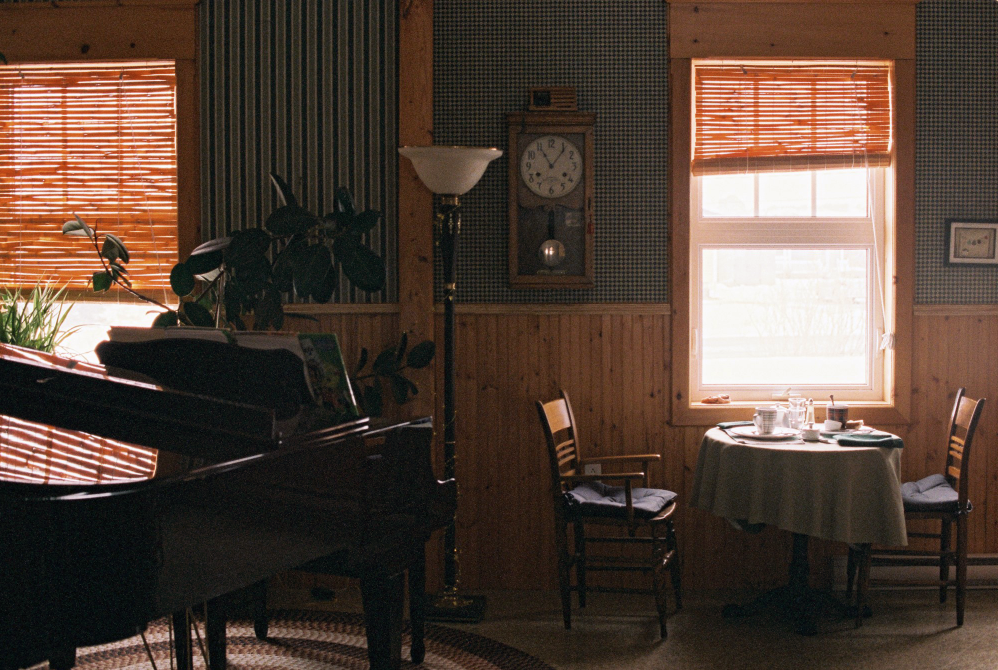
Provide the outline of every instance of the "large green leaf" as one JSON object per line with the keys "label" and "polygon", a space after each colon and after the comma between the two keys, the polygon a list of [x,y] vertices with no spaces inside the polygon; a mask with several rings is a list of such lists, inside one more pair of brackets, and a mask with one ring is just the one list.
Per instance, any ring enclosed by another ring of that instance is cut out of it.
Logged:
{"label": "large green leaf", "polygon": [[208,274],[219,267],[222,263],[224,250],[231,244],[231,237],[225,237],[210,241],[198,246],[191,254],[186,261],[192,275],[196,276]]}
{"label": "large green leaf", "polygon": [[294,288],[293,280],[295,267],[303,261],[302,254],[308,245],[304,237],[294,237],[278,255],[273,265],[272,272],[275,288],[282,293],[291,292]]}
{"label": "large green leaf", "polygon": [[214,318],[211,312],[201,305],[196,302],[184,302],[181,306],[181,310],[183,314],[189,321],[191,325],[205,327],[211,327],[215,326]]}
{"label": "large green leaf", "polygon": [[396,349],[392,347],[380,352],[372,365],[373,371],[377,374],[386,376],[390,376],[396,372]]}
{"label": "large green leaf", "polygon": [[383,410],[383,402],[381,389],[379,383],[374,384],[366,387],[363,392],[363,397],[364,407],[370,417],[381,417]]}
{"label": "large green leaf", "polygon": [[384,261],[378,255],[349,236],[344,236],[334,240],[333,248],[336,259],[341,265],[344,272],[353,285],[362,290],[370,292],[381,290],[385,284],[386,267]]}
{"label": "large green leaf", "polygon": [[414,346],[410,351],[407,358],[407,365],[412,368],[419,369],[426,367],[433,360],[435,353],[435,342],[431,340],[426,340]]}
{"label": "large green leaf", "polygon": [[397,404],[403,404],[408,400],[409,382],[405,377],[399,374],[393,374],[390,379],[394,398]]}
{"label": "large green leaf", "polygon": [[177,263],[172,269],[170,275],[170,282],[171,288],[176,295],[183,297],[192,293],[196,285],[196,280],[187,263]]}
{"label": "large green leaf", "polygon": [[178,325],[178,313],[172,310],[159,313],[153,321],[152,327],[169,327]]}
{"label": "large green leaf", "polygon": [[305,247],[300,253],[300,259],[294,270],[294,288],[297,295],[303,297],[309,296],[316,292],[321,292],[325,279],[332,270],[332,257],[328,248],[322,244],[316,244]]}
{"label": "large green leaf", "polygon": [[351,231],[357,234],[365,234],[375,227],[382,216],[380,211],[372,210],[367,210],[354,217],[351,223]]}
{"label": "large green leaf", "polygon": [[62,232],[64,235],[86,237],[94,240],[94,231],[77,215],[73,215],[76,217],[72,220],[66,221],[63,225]]}
{"label": "large green leaf", "polygon": [[353,216],[355,212],[353,200],[349,190],[344,187],[340,187],[336,189],[335,196],[335,210]]}
{"label": "large green leaf", "polygon": [[270,264],[264,256],[259,256],[254,259],[249,260],[237,267],[232,269],[230,284],[234,279],[246,296],[259,296],[271,283],[272,274]]}
{"label": "large green leaf", "polygon": [[328,303],[332,298],[338,286],[338,275],[331,266],[330,270],[317,288],[311,292],[311,298],[316,302],[322,304]]}
{"label": "large green leaf", "polygon": [[263,330],[270,329],[279,330],[283,327],[284,315],[280,295],[274,291],[268,290],[263,295],[260,300],[256,303],[254,310],[254,330]]}
{"label": "large green leaf", "polygon": [[270,176],[272,183],[277,190],[283,205],[298,205],[297,200],[290,187],[284,180],[284,179],[275,173],[270,173]]}
{"label": "large green leaf", "polygon": [[313,227],[319,224],[319,219],[309,211],[297,205],[285,205],[273,211],[266,220],[265,227],[269,232],[278,237],[285,237],[304,233]]}
{"label": "large green leaf", "polygon": [[408,336],[407,332],[403,332],[400,338],[400,341],[396,349],[396,367],[401,366],[408,346]]}
{"label": "large green leaf", "polygon": [[104,271],[94,272],[92,279],[92,284],[94,292],[103,292],[109,290],[113,282],[111,274]]}
{"label": "large green leaf", "polygon": [[354,376],[358,375],[363,369],[367,363],[369,353],[366,347],[362,347],[360,353],[359,360],[355,369]]}
{"label": "large green leaf", "polygon": [[110,260],[121,259],[123,263],[128,263],[130,259],[129,253],[123,241],[116,236],[110,233],[105,233],[104,241],[102,246],[101,255]]}
{"label": "large green leaf", "polygon": [[238,269],[242,265],[258,263],[261,258],[266,259],[266,254],[270,247],[272,238],[268,232],[258,228],[240,230],[233,234],[229,245],[225,250],[223,256],[227,267]]}

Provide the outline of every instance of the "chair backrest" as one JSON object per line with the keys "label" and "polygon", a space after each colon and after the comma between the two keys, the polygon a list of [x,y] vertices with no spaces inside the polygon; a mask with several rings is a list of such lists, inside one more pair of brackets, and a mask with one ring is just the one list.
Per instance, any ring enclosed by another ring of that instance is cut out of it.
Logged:
{"label": "chair backrest", "polygon": [[961,507],[965,506],[968,498],[969,465],[972,445],[978,422],[985,403],[985,399],[973,400],[965,396],[965,388],[961,388],[957,391],[948,432],[946,469],[944,474],[948,481],[958,493],[958,499]]}
{"label": "chair backrest", "polygon": [[561,389],[560,398],[547,402],[537,401],[537,407],[541,424],[546,438],[550,461],[552,480],[552,495],[559,501],[565,489],[562,485],[561,477],[565,475],[584,474],[579,471],[579,460],[581,456],[579,450],[577,429],[571,405],[567,393]]}

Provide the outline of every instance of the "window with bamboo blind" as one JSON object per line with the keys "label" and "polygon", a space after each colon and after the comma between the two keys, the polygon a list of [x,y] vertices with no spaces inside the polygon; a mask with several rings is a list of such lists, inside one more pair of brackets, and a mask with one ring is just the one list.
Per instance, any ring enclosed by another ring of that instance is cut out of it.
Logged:
{"label": "window with bamboo blind", "polygon": [[790,389],[808,397],[877,402],[889,396],[891,315],[886,307],[890,294],[883,280],[886,257],[886,176],[892,157],[891,63],[883,62],[694,61],[692,71],[693,102],[690,211],[691,345],[689,362],[691,399],[724,394],[737,402],[770,402]]}
{"label": "window with bamboo blind", "polygon": [[127,270],[136,290],[145,291],[168,288],[170,270],[178,258],[177,199],[177,148],[176,77],[174,61],[23,64],[0,66],[0,286],[25,288],[41,280],[83,289],[91,275],[100,268],[95,250],[80,239],[61,235],[62,223],[77,214],[100,233],[113,233],[124,241],[132,255]]}

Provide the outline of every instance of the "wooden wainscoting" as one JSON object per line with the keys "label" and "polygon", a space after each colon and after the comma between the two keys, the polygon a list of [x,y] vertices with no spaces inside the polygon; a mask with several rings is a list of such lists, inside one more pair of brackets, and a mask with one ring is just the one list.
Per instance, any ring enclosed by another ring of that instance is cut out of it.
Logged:
{"label": "wooden wainscoting", "polygon": [[[562,386],[570,392],[583,439],[592,454],[640,453],[650,449],[663,455],[663,464],[651,474],[653,485],[670,487],[688,499],[704,427],[669,427],[670,329],[668,305],[459,305],[457,313],[457,469],[460,486],[458,541],[462,587],[469,589],[555,589],[557,584],[550,485],[543,438],[533,402],[554,397]],[[970,516],[970,554],[998,553],[998,455],[995,444],[998,422],[998,368],[989,358],[998,348],[998,311],[949,307],[916,309],[914,327],[912,425],[894,428],[907,441],[902,460],[903,478],[913,479],[942,470],[943,455],[938,445],[951,409],[953,390],[966,385],[969,396],[990,398],[979,427],[975,450],[971,494],[976,509]],[[790,551],[789,535],[771,528],[752,536],[707,513],[683,507],[677,526],[684,560],[685,589],[761,587],[784,580]],[[368,307],[361,313],[320,313],[320,329],[340,333],[348,366],[355,361],[361,345],[373,349],[398,337],[398,315],[390,306]],[[845,550],[840,544],[814,542],[812,566],[819,581],[831,582],[831,556]],[[430,543],[430,588],[440,585],[440,543]],[[442,367],[438,351],[435,403],[437,416],[442,414]],[[442,341],[442,316],[436,315],[437,342]],[[438,472],[442,471],[439,445],[436,451]]]}

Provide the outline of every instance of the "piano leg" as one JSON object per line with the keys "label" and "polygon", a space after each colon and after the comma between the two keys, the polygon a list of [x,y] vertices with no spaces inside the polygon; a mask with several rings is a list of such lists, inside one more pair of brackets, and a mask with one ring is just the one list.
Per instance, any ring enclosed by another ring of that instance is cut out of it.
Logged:
{"label": "piano leg", "polygon": [[424,545],[419,545],[416,550],[411,564],[408,571],[408,579],[409,601],[411,632],[411,649],[410,656],[413,663],[418,664],[423,662],[425,655],[425,616],[427,601],[425,590],[425,552]]}
{"label": "piano leg", "polygon": [[50,670],[69,670],[75,666],[76,662],[76,647],[70,647],[55,650],[49,653],[49,666]]}
{"label": "piano leg", "polygon": [[172,624],[174,637],[175,653],[177,661],[177,670],[193,670],[193,650],[191,636],[190,625],[187,610],[178,612],[174,612],[172,616]]}
{"label": "piano leg", "polygon": [[263,580],[250,587],[253,601],[254,627],[254,632],[257,639],[262,640],[267,638],[269,631],[269,622],[267,612],[267,580]]}
{"label": "piano leg", "polygon": [[361,578],[361,587],[370,666],[371,670],[398,670],[401,665],[401,635],[403,615],[403,601],[402,572],[390,575],[376,574],[367,575]]}
{"label": "piano leg", "polygon": [[206,628],[207,648],[210,670],[225,670],[227,662],[226,657],[227,642],[226,637],[226,625],[227,619],[223,603],[219,597],[206,603]]}

